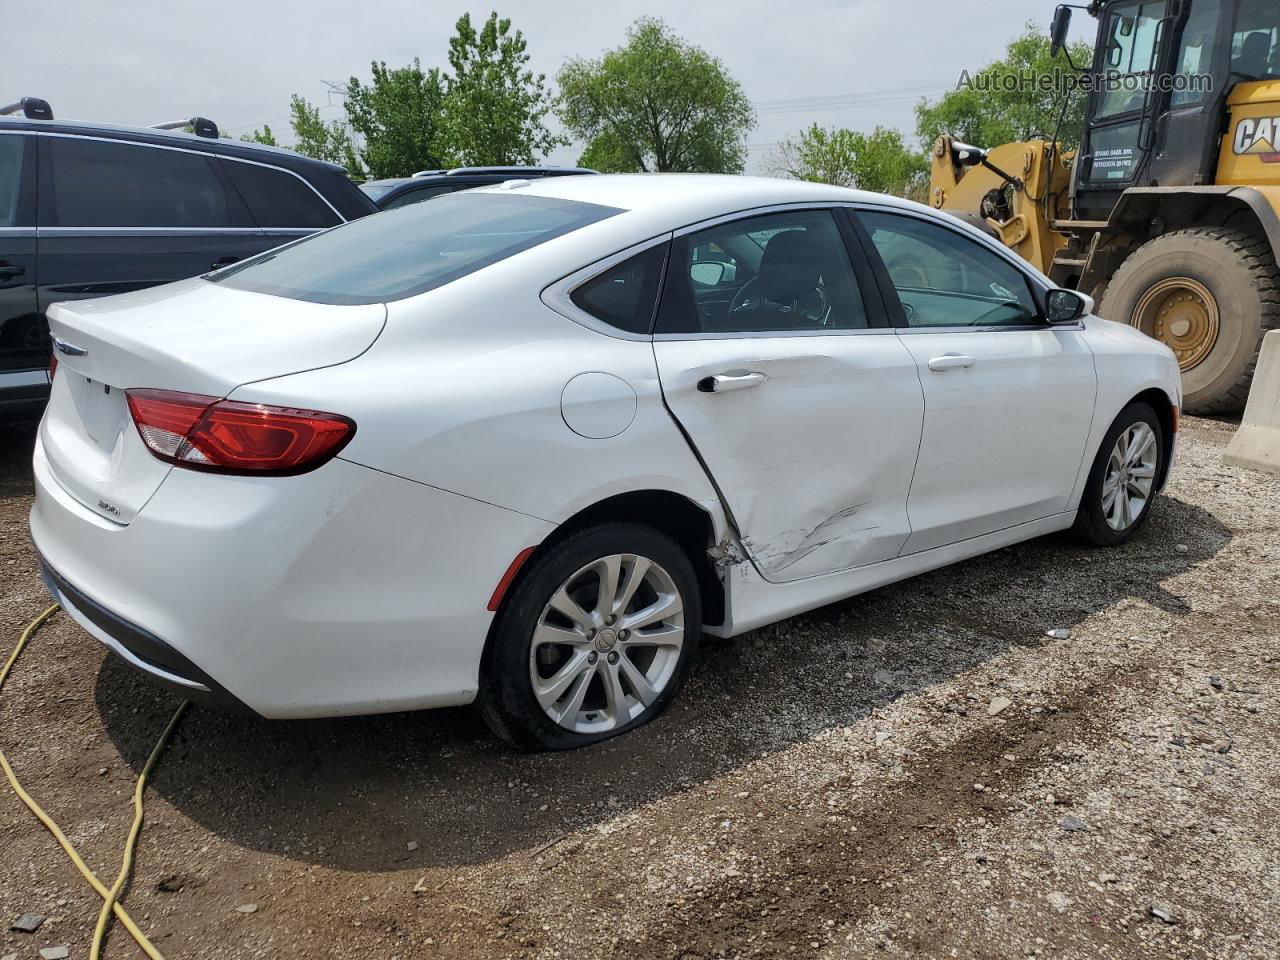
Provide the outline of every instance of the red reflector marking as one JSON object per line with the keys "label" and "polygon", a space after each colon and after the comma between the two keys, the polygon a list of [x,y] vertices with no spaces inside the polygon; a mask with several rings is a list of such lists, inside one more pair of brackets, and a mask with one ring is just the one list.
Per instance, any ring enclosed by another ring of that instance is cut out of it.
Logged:
{"label": "red reflector marking", "polygon": [[1179,428],[1180,416],[1180,410],[1177,404],[1172,404],[1172,412],[1173,432],[1177,433]]}
{"label": "red reflector marking", "polygon": [[49,367],[49,374],[51,383],[57,371],[58,361],[56,351],[51,351]]}
{"label": "red reflector marking", "polygon": [[507,590],[523,565],[535,550],[536,546],[530,546],[517,554],[498,583],[486,608],[492,612],[497,610]]}

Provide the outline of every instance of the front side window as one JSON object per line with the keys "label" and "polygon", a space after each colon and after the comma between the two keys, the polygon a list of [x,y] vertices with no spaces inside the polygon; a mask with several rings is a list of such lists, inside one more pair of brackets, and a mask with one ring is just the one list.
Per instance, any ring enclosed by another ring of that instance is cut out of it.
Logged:
{"label": "front side window", "polygon": [[1109,14],[1105,29],[1106,42],[1103,47],[1101,69],[1106,85],[1096,115],[1096,120],[1143,109],[1146,97],[1146,86],[1155,71],[1162,22],[1167,15],[1167,0],[1155,2],[1133,3],[1115,7]]}
{"label": "front side window", "polygon": [[26,137],[18,135],[2,135],[0,139],[0,227],[11,227],[17,225],[18,206],[22,182]]}
{"label": "front side window", "polygon": [[142,227],[221,228],[253,225],[241,203],[225,190],[215,168],[216,157],[138,144],[49,136],[54,216],[51,225],[77,227]]}
{"label": "front side window", "polygon": [[433,289],[555,238],[621,212],[608,206],[526,195],[464,191],[423,203],[366,217],[252,258],[207,278],[230,287],[294,299],[331,304],[363,304],[398,300]]}
{"label": "front side window", "polygon": [[223,166],[235,187],[248,206],[258,226],[265,228],[324,228],[340,223],[340,218],[303,179],[287,171],[257,164],[226,159]]}
{"label": "front side window", "polygon": [[576,306],[612,327],[635,334],[648,334],[651,330],[661,278],[667,250],[666,244],[660,244],[611,267],[574,289],[570,298]]}
{"label": "front side window", "polygon": [[897,293],[909,327],[1018,326],[1038,323],[1040,314],[1024,274],[994,252],[948,228],[911,217],[893,214],[859,213],[861,219]]}
{"label": "front side window", "polygon": [[835,331],[867,328],[867,315],[846,246],[830,210],[806,210],[751,217],[676,238],[672,245],[657,326],[658,333],[737,333]]}

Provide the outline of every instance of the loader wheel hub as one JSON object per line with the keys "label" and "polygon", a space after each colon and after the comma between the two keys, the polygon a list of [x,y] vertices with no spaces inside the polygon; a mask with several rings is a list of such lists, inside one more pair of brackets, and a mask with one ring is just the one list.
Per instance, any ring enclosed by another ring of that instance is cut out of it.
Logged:
{"label": "loader wheel hub", "polygon": [[1212,293],[1201,282],[1185,277],[1172,277],[1151,286],[1135,306],[1132,323],[1144,332],[1169,346],[1176,355],[1181,370],[1185,372],[1202,362],[1212,350],[1219,336],[1220,318],[1218,306]]}

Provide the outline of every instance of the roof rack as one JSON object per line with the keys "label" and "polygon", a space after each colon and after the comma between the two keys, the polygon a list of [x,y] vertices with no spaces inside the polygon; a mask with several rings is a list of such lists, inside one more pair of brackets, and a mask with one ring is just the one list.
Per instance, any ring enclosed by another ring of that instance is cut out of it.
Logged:
{"label": "roof rack", "polygon": [[188,119],[171,121],[151,125],[152,129],[171,130],[190,127],[192,132],[197,136],[215,139],[219,138],[220,132],[216,123],[209,119],[197,116]]}
{"label": "roof rack", "polygon": [[460,167],[438,172],[443,172],[448,175],[521,174],[537,174],[569,172],[584,172],[595,173],[596,171],[582,168],[547,165],[494,165],[486,166]]}
{"label": "roof rack", "polygon": [[415,172],[411,174],[411,178],[416,178],[437,175],[445,174],[449,171],[442,169],[426,169]]}
{"label": "roof rack", "polygon": [[0,107],[0,115],[9,115],[21,112],[27,119],[53,120],[53,115],[51,107],[48,101],[32,97],[25,97],[13,103]]}

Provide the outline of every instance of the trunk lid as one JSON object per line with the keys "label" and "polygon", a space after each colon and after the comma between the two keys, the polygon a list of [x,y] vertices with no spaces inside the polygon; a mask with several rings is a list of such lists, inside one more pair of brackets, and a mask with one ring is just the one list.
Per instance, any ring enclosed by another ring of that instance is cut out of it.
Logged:
{"label": "trunk lid", "polygon": [[126,406],[125,389],[145,387],[176,390],[222,398],[241,384],[343,363],[363,353],[378,337],[386,321],[385,305],[336,306],[304,302],[237,290],[195,279],[114,297],[52,305],[47,313],[59,363],[40,435],[51,472],[63,489],[92,511],[121,525],[131,522],[173,467],[151,455],[139,436]]}

